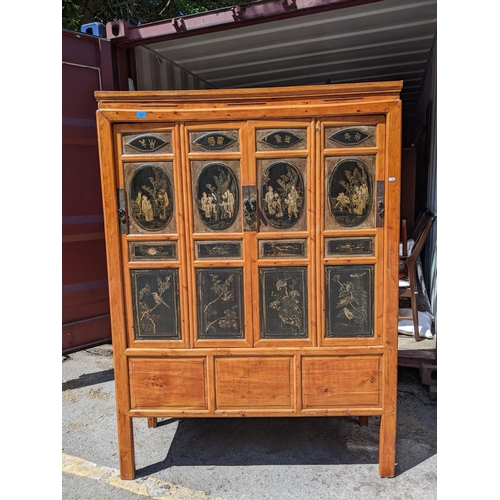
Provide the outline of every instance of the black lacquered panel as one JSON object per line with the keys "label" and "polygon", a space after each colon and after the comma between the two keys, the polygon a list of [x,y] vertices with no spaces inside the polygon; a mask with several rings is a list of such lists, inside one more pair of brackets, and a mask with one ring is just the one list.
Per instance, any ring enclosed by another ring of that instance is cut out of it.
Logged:
{"label": "black lacquered panel", "polygon": [[299,257],[307,257],[307,253],[306,240],[261,240],[259,243],[259,258],[276,258]]}
{"label": "black lacquered panel", "polygon": [[173,260],[177,259],[177,248],[176,243],[170,242],[141,243],[135,242],[129,243],[130,261],[144,261]]}
{"label": "black lacquered panel", "polygon": [[150,133],[124,133],[122,137],[122,142],[123,154],[172,154],[172,137],[171,132],[152,132]]}
{"label": "black lacquered panel", "polygon": [[257,148],[258,151],[262,151],[292,149],[301,150],[306,149],[307,129],[265,129],[265,130],[256,130]]}
{"label": "black lacquered panel", "polygon": [[211,241],[209,242],[196,242],[196,259],[212,259],[216,258],[223,259],[232,258],[230,259],[242,258],[241,242],[215,241]]}
{"label": "black lacquered panel", "polygon": [[155,232],[164,233],[173,232],[175,228],[173,179],[172,162],[141,163],[133,163],[125,164],[125,177],[127,198],[129,229],[130,234]]}
{"label": "black lacquered panel", "polygon": [[260,299],[261,321],[261,339],[307,338],[308,334],[307,289],[307,267],[270,267],[260,269]]}
{"label": "black lacquered panel", "polygon": [[288,229],[296,225],[300,219],[305,208],[305,189],[303,180],[299,169],[293,163],[286,161],[276,161],[267,167],[263,174],[261,182],[261,198],[263,202],[263,212],[268,222],[272,227],[280,229]]}
{"label": "black lacquered panel", "polygon": [[243,292],[243,268],[213,268],[209,269],[196,269],[196,277],[198,298],[197,302],[198,322],[198,339],[244,339]]}
{"label": "black lacquered panel", "polygon": [[325,145],[326,148],[368,147],[372,147],[376,145],[376,126],[352,126],[344,127],[327,127],[325,131],[326,138]]}
{"label": "black lacquered panel", "polygon": [[178,269],[157,269],[155,270],[131,270],[132,295],[133,299],[134,323],[135,338],[139,340],[143,339],[176,340],[181,339],[179,315],[179,292]]}
{"label": "black lacquered panel", "polygon": [[325,204],[325,229],[362,229],[375,227],[375,187],[374,183],[376,162],[374,156],[355,156],[351,157],[325,157]]}
{"label": "black lacquered panel", "polygon": [[237,130],[216,130],[212,131],[203,131],[189,132],[190,152],[204,152],[208,151],[215,152],[234,152],[239,151],[239,134]]}
{"label": "black lacquered panel", "polygon": [[352,237],[350,238],[334,238],[326,239],[325,243],[326,247],[325,251],[325,255],[334,257],[353,256],[374,256],[374,237]]}
{"label": "black lacquered panel", "polygon": [[239,162],[235,161],[213,162],[207,162],[193,161],[192,166],[192,180],[194,199],[194,226],[195,232],[220,232],[225,230],[236,231],[241,230],[240,201]]}
{"label": "black lacquered panel", "polygon": [[325,266],[325,273],[326,330],[325,336],[329,338],[352,337],[372,337],[374,333],[373,295],[374,291],[374,269],[372,265],[349,265],[347,266]]}

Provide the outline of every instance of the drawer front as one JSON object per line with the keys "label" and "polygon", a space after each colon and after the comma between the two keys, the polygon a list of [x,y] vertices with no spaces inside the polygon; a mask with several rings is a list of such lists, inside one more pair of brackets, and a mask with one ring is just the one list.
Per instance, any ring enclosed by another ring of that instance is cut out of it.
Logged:
{"label": "drawer front", "polygon": [[320,356],[302,357],[302,400],[304,409],[314,409],[348,406],[364,406],[377,407],[381,405],[381,380],[380,376],[381,364],[381,356]]}
{"label": "drawer front", "polygon": [[134,358],[129,360],[130,391],[131,409],[169,408],[188,409],[207,409],[206,388],[206,357],[178,359],[168,359]]}
{"label": "drawer front", "polygon": [[253,408],[260,409],[292,408],[294,403],[293,390],[293,357],[240,357],[236,358],[216,358],[215,363],[215,393],[216,409],[249,409]]}

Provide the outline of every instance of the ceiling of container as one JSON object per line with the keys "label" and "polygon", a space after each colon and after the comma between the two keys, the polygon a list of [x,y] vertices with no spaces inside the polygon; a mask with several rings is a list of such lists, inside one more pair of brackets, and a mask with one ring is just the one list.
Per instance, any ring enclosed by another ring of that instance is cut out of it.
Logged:
{"label": "ceiling of container", "polygon": [[[173,62],[216,88],[272,87],[279,86],[376,81],[404,80],[402,99],[407,112],[414,108],[421,91],[437,30],[437,0],[384,0],[366,4],[294,17],[239,26],[234,22],[221,27],[220,22],[214,31],[197,35],[194,29],[189,35],[143,45],[163,57]],[[206,30],[217,11],[205,14],[206,20],[204,26]]]}

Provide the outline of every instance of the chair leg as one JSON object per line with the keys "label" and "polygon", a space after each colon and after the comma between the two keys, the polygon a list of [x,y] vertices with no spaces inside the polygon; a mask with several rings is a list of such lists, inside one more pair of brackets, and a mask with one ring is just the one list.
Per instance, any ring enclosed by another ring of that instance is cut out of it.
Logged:
{"label": "chair leg", "polygon": [[416,277],[415,270],[412,266],[410,269],[408,269],[411,296],[410,298],[412,313],[413,322],[414,330],[414,337],[416,342],[422,341],[421,340],[419,333],[418,309],[417,300]]}

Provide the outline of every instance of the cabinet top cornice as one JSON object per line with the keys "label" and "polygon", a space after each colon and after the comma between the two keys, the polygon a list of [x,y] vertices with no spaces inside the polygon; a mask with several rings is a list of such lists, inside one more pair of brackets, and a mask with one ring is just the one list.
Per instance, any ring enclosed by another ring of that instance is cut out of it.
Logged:
{"label": "cabinet top cornice", "polygon": [[105,108],[107,103],[121,103],[128,104],[135,103],[159,105],[170,105],[174,103],[179,106],[195,103],[216,104],[266,104],[293,99],[302,101],[307,100],[338,100],[361,99],[367,97],[385,97],[391,99],[399,99],[399,95],[403,85],[403,81],[391,81],[389,82],[334,84],[261,88],[189,90],[135,91],[95,91],[95,97],[99,104],[100,109]]}

